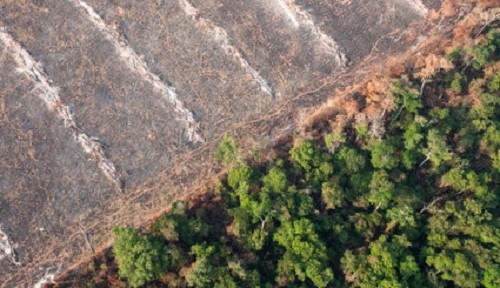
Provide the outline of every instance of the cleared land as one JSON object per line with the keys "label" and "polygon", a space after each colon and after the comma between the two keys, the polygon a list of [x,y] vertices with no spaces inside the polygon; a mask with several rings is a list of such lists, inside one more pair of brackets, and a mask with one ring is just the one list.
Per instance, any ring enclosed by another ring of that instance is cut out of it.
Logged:
{"label": "cleared land", "polygon": [[[211,148],[225,131],[242,135],[260,132],[241,129],[243,123],[275,113],[284,119],[294,119],[298,107],[320,103],[331,90],[312,94],[289,111],[276,109],[305,91],[315,91],[325,79],[351,72],[376,50],[379,56],[401,51],[413,44],[400,35],[412,25],[426,26],[426,10],[435,7],[437,1],[393,0],[389,1],[348,1],[230,0],[153,1],[5,0],[0,3],[0,25],[4,36],[0,42],[0,227],[14,246],[20,266],[15,265],[5,257],[1,257],[0,283],[2,287],[26,286],[38,282],[46,273],[65,269],[96,248],[108,244],[110,227],[119,224],[144,224],[153,212],[162,212],[176,195],[192,192],[189,188],[196,178],[212,173]],[[256,138],[264,145],[273,141],[276,131],[293,131],[293,121],[263,122],[258,125],[274,128]],[[27,59],[37,68],[26,73]],[[57,95],[48,102],[44,94]],[[75,123],[67,123],[65,112]],[[114,176],[109,178],[108,167]]]}

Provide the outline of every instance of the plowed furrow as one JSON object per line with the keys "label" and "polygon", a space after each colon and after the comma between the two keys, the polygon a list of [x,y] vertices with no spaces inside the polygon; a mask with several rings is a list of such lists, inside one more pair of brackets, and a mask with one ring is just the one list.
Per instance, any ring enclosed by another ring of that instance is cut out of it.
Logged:
{"label": "plowed furrow", "polygon": [[124,61],[129,69],[138,74],[160,92],[163,97],[173,106],[177,114],[177,119],[182,122],[185,126],[187,133],[188,140],[194,142],[203,142],[203,138],[198,132],[198,125],[194,119],[192,113],[184,107],[173,87],[171,87],[162,82],[159,76],[151,72],[148,66],[134,50],[128,45],[127,41],[116,32],[112,27],[108,27],[99,14],[96,13],[93,8],[83,1],[79,0],[67,0],[85,11],[87,18],[102,32],[106,39],[111,42],[120,56]]}
{"label": "plowed furrow", "polygon": [[83,132],[77,124],[69,107],[63,102],[59,96],[58,89],[50,84],[52,82],[43,71],[41,64],[36,62],[27,51],[22,48],[20,44],[15,41],[3,28],[0,28],[0,39],[6,46],[19,68],[18,72],[23,74],[34,82],[39,96],[45,103],[49,109],[58,115],[64,122],[66,127],[72,130],[74,136],[86,153],[90,155],[97,162],[99,167],[105,176],[116,185],[120,187],[120,180],[114,165],[106,156],[103,148],[98,138],[90,136]]}
{"label": "plowed furrow", "polygon": [[268,81],[265,80],[256,69],[252,67],[236,46],[231,45],[228,34],[226,30],[216,25],[210,20],[202,17],[197,9],[187,0],[179,0],[180,5],[186,15],[192,18],[192,19],[201,30],[206,31],[220,46],[225,52],[238,62],[243,69],[250,75],[254,81],[258,83],[263,92],[269,95],[274,95],[273,89],[269,86]]}

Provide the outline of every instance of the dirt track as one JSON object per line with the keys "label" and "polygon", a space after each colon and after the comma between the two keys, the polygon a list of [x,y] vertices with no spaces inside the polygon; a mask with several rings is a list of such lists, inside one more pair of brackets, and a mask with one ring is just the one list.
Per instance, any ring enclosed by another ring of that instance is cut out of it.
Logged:
{"label": "dirt track", "polygon": [[[15,247],[16,256],[9,255],[0,249],[0,287],[30,286],[49,274],[66,269],[99,247],[108,244],[110,227],[121,224],[142,225],[154,213],[164,210],[174,197],[191,192],[190,187],[212,175],[211,149],[225,131],[236,134],[254,140],[256,146],[264,147],[273,142],[277,133],[293,131],[293,120],[299,108],[321,103],[334,87],[309,95],[294,104],[293,109],[276,110],[305,91],[314,91],[329,79],[346,75],[363,64],[368,56],[373,61],[382,61],[386,55],[403,51],[416,42],[405,41],[404,32],[412,25],[422,27],[421,32],[425,33],[427,11],[440,6],[438,1],[399,0],[377,1],[277,0],[160,0],[156,1],[48,0],[2,0],[0,7],[0,229],[8,236],[7,242]],[[254,121],[262,130],[241,130],[242,124],[274,113],[278,122]],[[356,80],[345,76],[341,82],[348,84]]]}

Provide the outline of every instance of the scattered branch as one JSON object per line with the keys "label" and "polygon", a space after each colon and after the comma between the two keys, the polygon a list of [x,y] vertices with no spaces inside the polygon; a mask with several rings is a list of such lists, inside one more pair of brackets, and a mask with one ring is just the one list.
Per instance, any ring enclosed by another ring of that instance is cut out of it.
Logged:
{"label": "scattered branch", "polygon": [[94,253],[95,252],[89,240],[89,238],[86,230],[81,223],[78,223],[80,231],[83,236],[87,246],[92,253]]}
{"label": "scattered branch", "polygon": [[439,201],[445,197],[445,195],[442,196],[438,197],[433,200],[433,201],[428,204],[424,205],[424,207],[420,210],[419,214],[424,214],[422,213],[428,210],[438,201]]}

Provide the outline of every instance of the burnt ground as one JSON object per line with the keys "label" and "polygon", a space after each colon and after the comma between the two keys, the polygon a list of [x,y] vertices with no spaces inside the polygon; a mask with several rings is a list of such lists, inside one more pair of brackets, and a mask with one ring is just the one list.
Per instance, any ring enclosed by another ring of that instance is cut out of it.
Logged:
{"label": "burnt ground", "polygon": [[[0,287],[26,287],[53,273],[73,266],[97,249],[110,244],[110,228],[116,225],[144,226],[150,218],[166,210],[173,199],[195,193],[194,187],[209,180],[217,170],[210,153],[224,132],[239,136],[242,144],[264,148],[274,143],[280,136],[292,134],[299,109],[320,104],[336,89],[351,84],[368,72],[367,67],[416,44],[416,37],[407,39],[405,32],[415,27],[423,35],[430,30],[427,9],[437,9],[440,1],[394,0],[390,1],[272,0],[111,1],[91,0],[5,0],[0,3],[0,107],[0,229],[9,236],[21,265],[17,266],[0,256]],[[75,125],[69,125],[61,107],[68,107]],[[41,64],[33,68],[27,64],[26,57]],[[91,142],[82,142],[80,135],[88,135]],[[85,143],[97,143],[93,149],[86,149]],[[112,169],[104,170],[103,163],[111,165]]]}

